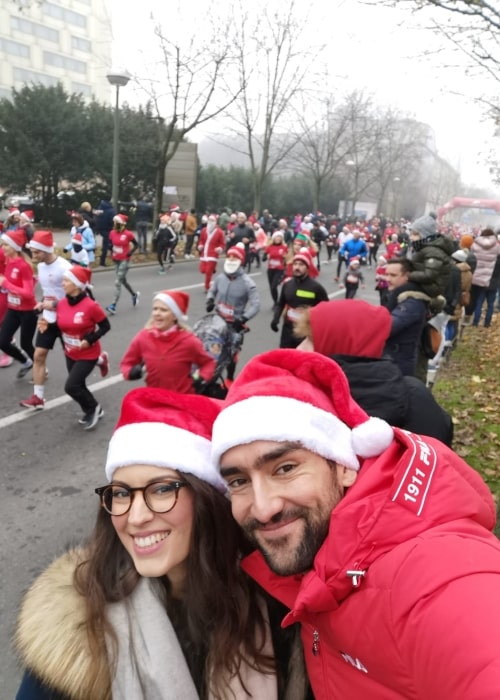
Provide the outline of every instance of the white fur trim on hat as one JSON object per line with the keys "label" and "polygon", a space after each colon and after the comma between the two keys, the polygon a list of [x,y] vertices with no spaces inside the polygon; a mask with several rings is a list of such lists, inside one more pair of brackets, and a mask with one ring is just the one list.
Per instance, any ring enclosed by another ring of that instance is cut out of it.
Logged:
{"label": "white fur trim on hat", "polygon": [[115,469],[133,465],[152,465],[158,467],[168,468],[191,474],[211,484],[225,493],[226,486],[219,474],[217,469],[210,467],[210,441],[187,430],[159,422],[142,422],[123,425],[115,431],[109,443],[105,471],[108,481],[112,480]]}
{"label": "white fur trim on hat", "polygon": [[359,470],[359,462],[353,447],[350,428],[335,415],[313,405],[283,396],[256,396],[228,405],[217,417],[213,426],[212,453],[214,468],[218,469],[221,456],[232,447],[260,440],[266,440],[282,442],[298,442],[306,448],[319,455],[354,470]]}
{"label": "white fur trim on hat", "polygon": [[161,292],[154,296],[154,300],[158,300],[164,303],[170,310],[179,321],[186,322],[188,319],[187,315],[183,314],[180,308],[171,295]]}
{"label": "white fur trim on hat", "polygon": [[3,241],[14,249],[14,250],[18,252],[22,250],[22,246],[21,246],[12,239],[8,234],[9,233],[2,233],[0,237]]}

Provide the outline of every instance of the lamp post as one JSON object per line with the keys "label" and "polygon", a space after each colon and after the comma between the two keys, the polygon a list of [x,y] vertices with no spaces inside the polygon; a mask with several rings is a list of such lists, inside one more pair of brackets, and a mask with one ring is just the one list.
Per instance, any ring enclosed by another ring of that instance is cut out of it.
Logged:
{"label": "lamp post", "polygon": [[126,86],[130,79],[130,74],[126,71],[114,70],[106,76],[109,83],[116,87],[116,93],[114,115],[113,155],[112,166],[112,193],[111,197],[113,206],[118,212],[118,205],[119,165],[119,88]]}

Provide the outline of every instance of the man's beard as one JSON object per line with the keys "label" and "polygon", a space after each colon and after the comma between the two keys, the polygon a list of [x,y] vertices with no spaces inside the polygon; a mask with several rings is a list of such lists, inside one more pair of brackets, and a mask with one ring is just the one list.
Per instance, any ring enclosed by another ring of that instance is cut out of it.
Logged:
{"label": "man's beard", "polygon": [[276,523],[294,518],[300,518],[304,524],[301,540],[294,550],[286,551],[289,546],[287,542],[288,535],[262,543],[255,534],[255,530],[259,530],[261,524],[258,520],[252,519],[242,524],[243,529],[251,541],[262,553],[268,565],[273,572],[281,576],[285,576],[302,573],[312,568],[315,556],[326,538],[329,528],[331,509],[327,508],[324,512],[315,513],[314,518],[309,508],[297,507],[287,511],[283,511],[275,515],[269,522]]}

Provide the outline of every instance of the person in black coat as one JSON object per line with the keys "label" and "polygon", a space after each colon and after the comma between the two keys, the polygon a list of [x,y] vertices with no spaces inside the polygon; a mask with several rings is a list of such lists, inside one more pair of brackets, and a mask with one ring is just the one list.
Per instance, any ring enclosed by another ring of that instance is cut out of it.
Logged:
{"label": "person in black coat", "polygon": [[394,426],[439,439],[446,445],[451,446],[453,435],[453,424],[450,416],[436,401],[429,389],[415,377],[404,376],[398,366],[383,352],[391,327],[391,315],[385,307],[372,305],[365,301],[356,300],[337,300],[322,302],[316,306],[302,309],[294,325],[296,336],[305,338],[297,349],[315,351],[330,357],[339,364],[347,377],[353,398],[369,415],[383,419]]}
{"label": "person in black coat", "polygon": [[106,266],[106,258],[109,251],[109,237],[110,233],[113,228],[113,220],[116,212],[114,208],[107,198],[103,198],[96,209],[94,210],[95,220],[95,224],[94,233],[102,236],[102,245],[100,259],[100,266]]}

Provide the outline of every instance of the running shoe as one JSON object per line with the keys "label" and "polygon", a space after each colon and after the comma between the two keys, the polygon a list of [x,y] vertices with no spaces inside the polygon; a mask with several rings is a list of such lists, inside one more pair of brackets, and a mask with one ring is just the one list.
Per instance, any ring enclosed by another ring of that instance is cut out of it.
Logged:
{"label": "running shoe", "polygon": [[137,306],[139,302],[140,292],[137,292],[132,295],[132,303],[133,307],[135,307]]}
{"label": "running shoe", "polygon": [[0,368],[6,368],[12,365],[13,361],[14,361],[13,358],[4,353],[0,352]]}
{"label": "running shoe", "polygon": [[32,370],[33,364],[30,360],[30,364],[21,366],[17,373],[17,378],[20,379],[24,377],[28,372]]}
{"label": "running shoe", "polygon": [[98,404],[93,412],[89,414],[83,426],[83,430],[91,430],[95,428],[99,420],[99,419],[103,417],[104,413],[102,409],[99,404]]}
{"label": "running shoe", "polygon": [[20,401],[20,406],[28,408],[32,408],[36,410],[42,410],[45,406],[45,400],[33,394],[30,398],[22,401]]}
{"label": "running shoe", "polygon": [[[79,418],[78,423],[81,425],[85,425],[89,420],[92,415],[92,413],[88,414],[84,414]],[[101,418],[104,416],[104,412],[101,407],[99,418]]]}
{"label": "running shoe", "polygon": [[116,305],[113,303],[106,307],[106,311],[111,315],[114,315],[116,312]]}
{"label": "running shoe", "polygon": [[103,351],[101,354],[99,359],[100,361],[98,365],[102,378],[106,377],[109,372],[109,356],[107,352]]}

